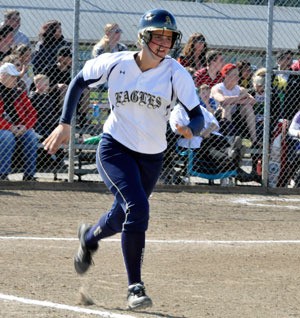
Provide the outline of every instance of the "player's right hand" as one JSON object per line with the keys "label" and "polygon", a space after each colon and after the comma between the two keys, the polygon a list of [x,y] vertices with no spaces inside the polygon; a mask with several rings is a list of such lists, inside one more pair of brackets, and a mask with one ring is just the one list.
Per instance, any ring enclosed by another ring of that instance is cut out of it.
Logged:
{"label": "player's right hand", "polygon": [[55,154],[61,145],[67,145],[69,141],[70,137],[71,126],[68,124],[64,124],[62,123],[57,126],[49,136],[43,141],[44,149],[50,154]]}

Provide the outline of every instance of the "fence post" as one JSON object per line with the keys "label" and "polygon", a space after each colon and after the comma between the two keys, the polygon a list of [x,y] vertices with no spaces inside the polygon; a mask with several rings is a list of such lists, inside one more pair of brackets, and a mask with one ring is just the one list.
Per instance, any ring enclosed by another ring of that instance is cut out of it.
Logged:
{"label": "fence post", "polygon": [[[79,30],[80,8],[80,0],[74,0],[74,9],[73,38],[72,49],[73,53],[72,58],[72,79],[74,78],[78,71],[78,67],[79,35]],[[71,131],[69,147],[69,161],[68,178],[68,182],[74,182],[74,168],[75,146],[75,138],[76,116],[76,109],[75,111],[72,118],[71,127]]]}
{"label": "fence post", "polygon": [[273,64],[272,54],[273,36],[273,18],[274,0],[269,0],[268,3],[267,36],[266,65],[267,73],[266,71],[265,94],[264,119],[263,145],[263,158],[262,175],[262,179],[263,187],[268,187],[268,180],[269,152],[270,120],[270,113],[271,91],[272,72]]}

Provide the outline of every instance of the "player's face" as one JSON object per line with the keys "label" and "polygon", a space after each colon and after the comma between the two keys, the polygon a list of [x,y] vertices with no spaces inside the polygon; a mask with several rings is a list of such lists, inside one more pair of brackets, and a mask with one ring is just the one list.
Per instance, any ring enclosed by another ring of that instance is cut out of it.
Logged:
{"label": "player's face", "polygon": [[152,52],[156,55],[161,58],[164,58],[169,52],[172,46],[172,36],[173,32],[168,30],[157,30],[152,32],[152,35],[151,40],[148,44],[149,47]]}

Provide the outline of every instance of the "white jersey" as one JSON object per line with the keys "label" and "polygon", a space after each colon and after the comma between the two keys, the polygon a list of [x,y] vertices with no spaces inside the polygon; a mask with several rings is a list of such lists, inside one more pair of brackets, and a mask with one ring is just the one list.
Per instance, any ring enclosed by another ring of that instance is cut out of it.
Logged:
{"label": "white jersey", "polygon": [[85,81],[91,81],[90,87],[95,87],[106,82],[108,83],[108,90],[111,112],[103,128],[103,132],[109,134],[115,139],[130,149],[142,153],[150,154],[159,153],[165,150],[167,146],[166,135],[166,125],[170,112],[177,101],[177,99],[190,110],[199,104],[199,100],[195,90],[194,83],[189,73],[176,61],[172,58],[168,56],[155,68],[142,72],[136,62],[134,56],[138,52],[131,52],[126,51],[115,53],[105,53],[94,59],[87,61],[83,69],[83,76]]}
{"label": "white jersey", "polygon": [[[180,104],[176,105],[171,113],[170,120],[170,126],[172,130],[176,133],[177,132],[176,125],[177,123],[181,126],[185,126],[189,124],[190,120],[186,111]],[[198,136],[193,136],[191,139],[181,138],[178,139],[177,144],[178,146],[186,148],[200,148],[203,138],[204,137]],[[217,131],[219,128],[219,124],[215,116],[202,106],[200,106],[204,119],[204,125],[203,130],[208,128],[211,124],[215,124],[217,126],[216,131],[212,132],[213,134],[220,135]]]}

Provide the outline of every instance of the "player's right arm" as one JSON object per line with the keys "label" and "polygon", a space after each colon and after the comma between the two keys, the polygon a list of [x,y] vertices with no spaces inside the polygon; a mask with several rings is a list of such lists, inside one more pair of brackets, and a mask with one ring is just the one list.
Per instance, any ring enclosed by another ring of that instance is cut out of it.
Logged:
{"label": "player's right arm", "polygon": [[50,154],[54,154],[62,144],[66,144],[69,142],[71,126],[70,126],[73,114],[84,90],[88,87],[105,83],[107,79],[107,71],[112,63],[114,55],[107,53],[105,53],[94,59],[88,60],[81,71],[75,76],[69,85],[65,96],[64,103],[59,125],[53,131],[43,143],[44,147]]}
{"label": "player's right arm", "polygon": [[64,103],[59,125],[53,131],[43,142],[44,148],[50,154],[56,153],[60,146],[64,144],[68,144],[70,136],[71,124],[72,117],[84,89],[88,87],[89,82],[84,80],[83,75],[81,70],[74,78],[71,82],[68,88],[64,101]]}

